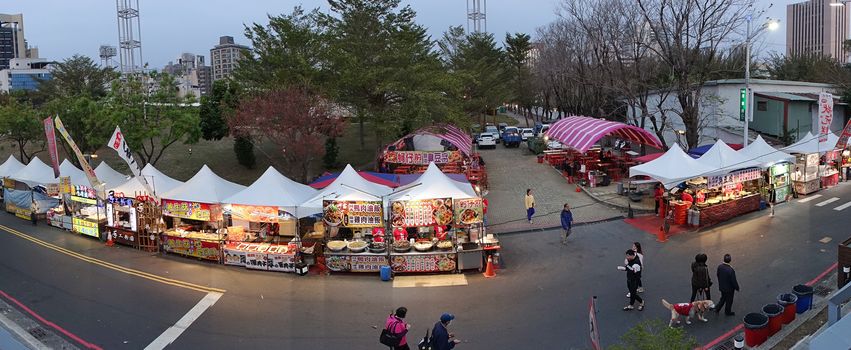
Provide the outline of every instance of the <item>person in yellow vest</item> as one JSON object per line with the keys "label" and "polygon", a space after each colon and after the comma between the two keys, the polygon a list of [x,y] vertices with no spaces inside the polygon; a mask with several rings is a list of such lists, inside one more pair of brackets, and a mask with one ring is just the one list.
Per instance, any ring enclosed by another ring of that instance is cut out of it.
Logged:
{"label": "person in yellow vest", "polygon": [[535,202],[533,194],[532,196],[532,191],[531,189],[527,189],[525,199],[525,205],[527,213],[527,219],[530,224],[532,223],[532,218],[535,212]]}

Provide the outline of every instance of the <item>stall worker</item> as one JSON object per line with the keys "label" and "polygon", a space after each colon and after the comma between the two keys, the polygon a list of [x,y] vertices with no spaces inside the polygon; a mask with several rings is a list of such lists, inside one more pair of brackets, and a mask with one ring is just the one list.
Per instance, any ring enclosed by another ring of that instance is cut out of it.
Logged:
{"label": "stall worker", "polygon": [[402,227],[396,227],[393,229],[393,233],[394,241],[399,241],[408,240],[408,235],[406,230]]}
{"label": "stall worker", "polygon": [[690,206],[694,201],[694,199],[689,190],[686,190],[685,192],[684,190],[681,196],[681,200],[684,202],[688,202]]}
{"label": "stall worker", "polygon": [[[664,190],[662,185],[658,183],[655,187],[654,192],[654,196],[655,206],[654,210],[655,214],[659,214],[659,209],[664,206],[662,204],[664,194]],[[663,208],[663,212],[664,212],[664,208]]]}
{"label": "stall worker", "polygon": [[703,203],[705,202],[706,190],[702,189],[700,190],[698,190],[696,194],[696,203]]}
{"label": "stall worker", "polygon": [[434,227],[435,237],[439,240],[446,240],[447,236],[447,233],[446,226],[439,225],[435,225]]}
{"label": "stall worker", "polygon": [[378,243],[384,242],[385,230],[384,228],[378,227],[374,227],[372,230],[373,241],[376,242],[380,242]]}

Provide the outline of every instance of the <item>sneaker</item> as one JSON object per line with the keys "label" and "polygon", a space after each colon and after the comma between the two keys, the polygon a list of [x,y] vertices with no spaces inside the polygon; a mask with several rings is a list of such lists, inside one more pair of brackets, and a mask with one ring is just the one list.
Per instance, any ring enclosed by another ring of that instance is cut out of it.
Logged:
{"label": "sneaker", "polygon": [[643,302],[638,306],[638,310],[640,311],[643,311],[644,307],[644,303]]}
{"label": "sneaker", "polygon": [[626,296],[628,298],[632,297],[631,296],[631,293],[627,293]]}
{"label": "sneaker", "polygon": [[635,308],[631,305],[628,305],[623,308],[624,311],[629,311],[634,309]]}
{"label": "sneaker", "polygon": [[637,292],[642,293],[644,292],[644,288],[643,287],[639,287],[637,290]]}

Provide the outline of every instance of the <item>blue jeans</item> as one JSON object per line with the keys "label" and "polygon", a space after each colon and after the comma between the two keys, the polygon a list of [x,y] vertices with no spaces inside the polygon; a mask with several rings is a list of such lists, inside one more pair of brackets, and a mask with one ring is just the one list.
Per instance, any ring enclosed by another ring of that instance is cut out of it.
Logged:
{"label": "blue jeans", "polygon": [[532,208],[528,208],[527,211],[527,220],[531,221],[533,214],[534,216],[535,211],[534,207]]}

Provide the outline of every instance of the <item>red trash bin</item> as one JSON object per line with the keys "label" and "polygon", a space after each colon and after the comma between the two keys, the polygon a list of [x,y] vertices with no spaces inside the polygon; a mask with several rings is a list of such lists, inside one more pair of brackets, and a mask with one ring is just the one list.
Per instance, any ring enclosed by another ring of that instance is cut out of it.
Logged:
{"label": "red trash bin", "polygon": [[781,305],[784,309],[782,317],[783,319],[783,324],[788,324],[795,320],[796,316],[796,310],[797,296],[791,293],[779,294],[777,298],[777,303]]}
{"label": "red trash bin", "polygon": [[768,327],[769,320],[766,315],[759,313],[749,313],[743,318],[743,323],[745,330],[745,342],[748,347],[755,347],[760,345],[766,341],[768,337],[769,328]]}
{"label": "red trash bin", "polygon": [[537,158],[537,162],[542,164],[544,161],[544,155],[538,155]]}
{"label": "red trash bin", "polygon": [[778,332],[781,328],[783,324],[783,316],[784,310],[783,306],[776,304],[767,304],[762,308],[763,313],[767,316],[769,320],[768,329],[768,337],[772,336]]}

